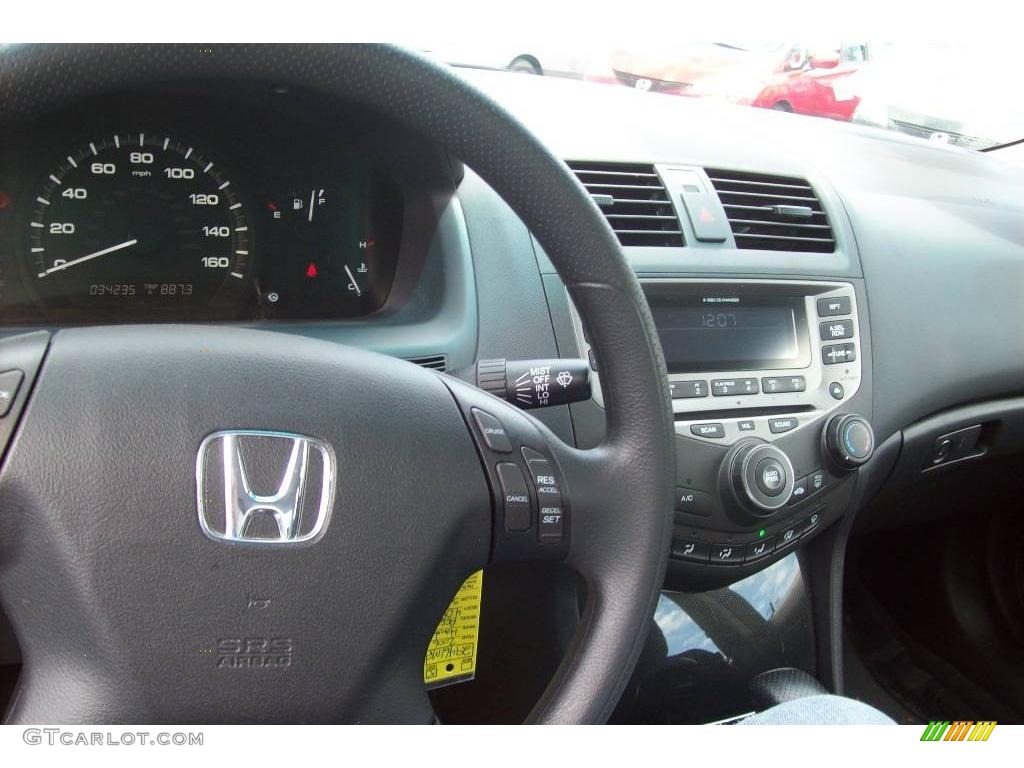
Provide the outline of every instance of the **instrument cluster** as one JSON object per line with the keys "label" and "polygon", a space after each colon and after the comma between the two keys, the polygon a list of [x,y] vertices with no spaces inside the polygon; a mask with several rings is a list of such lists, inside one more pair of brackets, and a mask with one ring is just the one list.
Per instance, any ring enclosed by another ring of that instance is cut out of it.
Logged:
{"label": "instrument cluster", "polygon": [[[365,317],[388,305],[401,259],[406,190],[389,163],[387,150],[361,132],[320,124],[308,114],[300,119],[251,104],[246,112],[196,98],[182,110],[165,98],[142,98],[138,109],[126,109],[123,98],[111,110],[103,103],[84,107],[80,115],[56,115],[13,141],[0,171],[0,315],[4,322],[35,324],[208,321],[301,320]],[[184,117],[199,112],[201,121]]]}

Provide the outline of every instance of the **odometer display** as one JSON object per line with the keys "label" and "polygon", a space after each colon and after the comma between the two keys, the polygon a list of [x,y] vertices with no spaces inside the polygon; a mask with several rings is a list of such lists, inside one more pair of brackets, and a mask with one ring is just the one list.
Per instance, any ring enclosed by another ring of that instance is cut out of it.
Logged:
{"label": "odometer display", "polygon": [[247,280],[250,262],[250,237],[244,207],[234,186],[214,161],[187,142],[164,135],[139,132],[114,134],[92,140],[71,153],[51,172],[37,195],[29,224],[28,274],[37,294],[46,307],[58,314],[82,309],[111,319],[149,317],[159,319],[230,314]]}

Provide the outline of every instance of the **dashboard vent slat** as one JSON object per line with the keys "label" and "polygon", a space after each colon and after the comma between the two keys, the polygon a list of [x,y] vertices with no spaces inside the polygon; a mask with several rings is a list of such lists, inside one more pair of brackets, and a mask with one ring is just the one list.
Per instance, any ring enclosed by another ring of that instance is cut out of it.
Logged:
{"label": "dashboard vent slat", "polygon": [[569,161],[569,167],[599,205],[622,246],[682,247],[685,243],[683,233],[674,207],[654,167],[648,164],[587,161]]}
{"label": "dashboard vent slat", "polygon": [[800,178],[709,168],[705,169],[721,201],[739,249],[752,249],[822,253],[833,253],[836,245],[833,231],[827,213],[812,186],[805,180]]}
{"label": "dashboard vent slat", "polygon": [[447,363],[446,356],[442,354],[440,355],[434,355],[406,358],[407,361],[428,369],[443,372],[447,370]]}

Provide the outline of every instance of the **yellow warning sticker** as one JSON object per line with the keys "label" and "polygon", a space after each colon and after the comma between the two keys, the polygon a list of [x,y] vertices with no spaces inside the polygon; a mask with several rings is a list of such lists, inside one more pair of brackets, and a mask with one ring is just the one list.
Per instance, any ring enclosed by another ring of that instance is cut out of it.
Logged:
{"label": "yellow warning sticker", "polygon": [[424,681],[428,688],[433,688],[473,679],[476,670],[483,577],[483,571],[477,571],[466,579],[450,603],[438,625],[427,649],[424,662]]}

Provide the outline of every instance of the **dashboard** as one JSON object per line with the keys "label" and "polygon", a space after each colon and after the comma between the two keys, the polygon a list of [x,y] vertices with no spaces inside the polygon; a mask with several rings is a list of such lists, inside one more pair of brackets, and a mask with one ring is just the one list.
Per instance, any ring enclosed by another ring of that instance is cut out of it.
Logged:
{"label": "dashboard", "polygon": [[[605,214],[645,292],[667,363],[677,449],[675,538],[666,583],[678,589],[701,589],[735,582],[847,522],[869,478],[913,477],[960,462],[1017,450],[1002,401],[1024,393],[1024,240],[1021,172],[988,157],[857,127],[587,84],[480,72],[461,73],[521,119],[568,165]],[[143,322],[229,322],[315,336],[413,360],[474,382],[478,360],[586,360],[591,384],[587,400],[533,411],[557,435],[584,448],[601,443],[605,421],[600,361],[594,358],[584,323],[540,243],[481,177],[417,135],[359,107],[268,84],[202,81],[88,95],[74,107],[4,133],[0,157],[0,334],[12,335],[34,327]],[[928,458],[933,444],[945,446],[937,463]]]}
{"label": "dashboard", "polygon": [[432,223],[411,221],[417,200],[450,183],[436,154],[399,130],[362,115],[340,119],[310,103],[310,96],[271,87],[259,92],[233,87],[228,101],[217,88],[202,84],[169,86],[93,99],[7,140],[0,156],[0,308],[5,322],[32,325],[144,322],[274,321],[318,321],[366,317],[401,303],[394,286],[400,268],[414,279]]}

